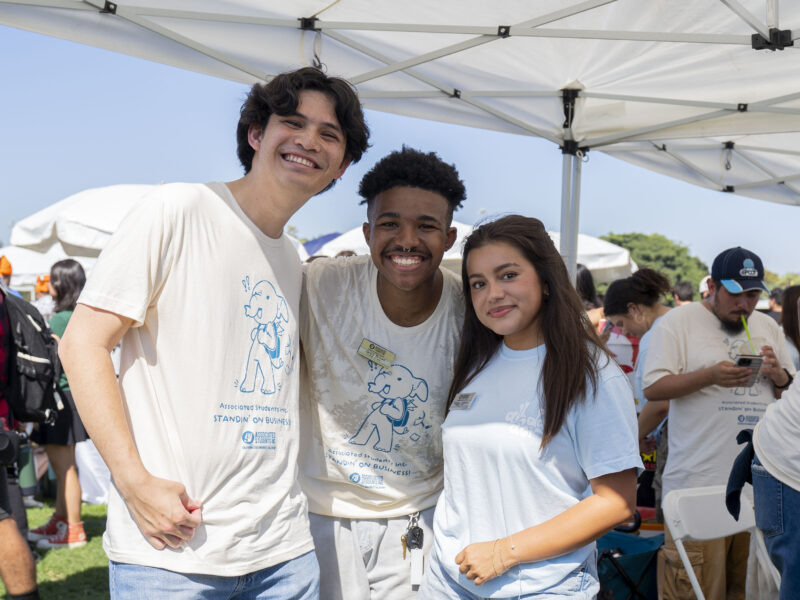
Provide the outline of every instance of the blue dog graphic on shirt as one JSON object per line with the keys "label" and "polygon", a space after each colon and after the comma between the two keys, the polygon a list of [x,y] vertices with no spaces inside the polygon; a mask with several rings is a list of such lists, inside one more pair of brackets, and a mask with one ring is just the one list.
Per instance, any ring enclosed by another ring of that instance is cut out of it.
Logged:
{"label": "blue dog graphic on shirt", "polygon": [[278,370],[284,365],[281,355],[281,334],[285,331],[281,323],[288,323],[288,309],[285,299],[277,293],[272,283],[263,279],[255,284],[248,302],[244,307],[246,316],[254,320],[256,324],[250,333],[251,342],[245,373],[239,390],[249,394],[255,391],[259,379],[261,393],[267,395],[274,394],[276,390],[274,370]]}
{"label": "blue dog graphic on shirt", "polygon": [[349,439],[349,443],[357,445],[366,445],[372,437],[377,436],[373,448],[380,451],[389,452],[393,446],[394,433],[402,434],[408,431],[407,425],[410,411],[416,409],[415,400],[426,402],[428,398],[428,387],[426,381],[416,377],[404,366],[393,364],[390,371],[382,367],[372,381],[368,383],[368,390],[379,396],[380,400],[372,403],[372,410],[362,423],[357,433]]}

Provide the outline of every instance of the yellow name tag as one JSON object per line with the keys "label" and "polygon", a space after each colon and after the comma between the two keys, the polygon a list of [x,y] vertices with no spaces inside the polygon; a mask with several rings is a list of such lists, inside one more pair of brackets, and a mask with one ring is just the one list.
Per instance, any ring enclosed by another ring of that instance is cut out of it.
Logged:
{"label": "yellow name tag", "polygon": [[389,369],[394,361],[396,355],[392,352],[369,340],[364,337],[357,352],[361,356],[385,368]]}

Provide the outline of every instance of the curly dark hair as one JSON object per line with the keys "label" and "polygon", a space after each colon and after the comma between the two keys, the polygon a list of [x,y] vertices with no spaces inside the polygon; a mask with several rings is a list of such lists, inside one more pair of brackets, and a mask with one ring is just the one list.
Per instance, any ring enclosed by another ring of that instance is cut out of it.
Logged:
{"label": "curly dark hair", "polygon": [[294,114],[297,109],[300,93],[307,90],[321,92],[328,96],[334,104],[337,118],[346,138],[345,157],[354,163],[358,162],[368,147],[369,129],[365,121],[361,105],[353,87],[344,79],[328,76],[317,68],[308,67],[278,75],[267,84],[254,84],[240,110],[240,117],[237,127],[237,154],[246,174],[250,171],[255,151],[249,144],[248,137],[250,126],[254,125],[263,131],[272,113],[283,116]]}
{"label": "curly dark hair", "polygon": [[360,204],[367,204],[369,211],[372,207],[372,202],[377,195],[395,187],[413,187],[437,193],[446,199],[449,206],[448,219],[452,219],[452,214],[466,198],[465,188],[454,165],[445,163],[435,152],[425,153],[404,145],[401,150],[393,152],[383,158],[362,178],[359,188],[359,194],[363,199]]}

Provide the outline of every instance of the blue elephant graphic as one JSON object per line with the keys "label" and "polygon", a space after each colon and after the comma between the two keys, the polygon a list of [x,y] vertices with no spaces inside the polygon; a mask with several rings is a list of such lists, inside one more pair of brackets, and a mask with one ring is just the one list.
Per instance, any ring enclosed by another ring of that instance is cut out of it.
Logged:
{"label": "blue elephant graphic", "polygon": [[393,364],[390,371],[382,367],[372,381],[368,383],[368,390],[379,396],[381,400],[372,403],[372,410],[362,423],[357,433],[349,439],[349,443],[357,445],[366,445],[372,437],[377,436],[373,448],[380,451],[389,452],[393,446],[395,432],[401,435],[408,431],[407,425],[410,412],[416,408],[415,401],[427,402],[428,396],[428,387],[426,381],[416,377],[404,366]]}
{"label": "blue elephant graphic", "polygon": [[250,335],[251,343],[245,373],[239,390],[246,393],[254,392],[259,378],[261,382],[260,389],[262,394],[269,395],[274,394],[276,390],[274,371],[279,369],[284,365],[281,355],[281,334],[285,331],[281,323],[288,323],[288,310],[286,301],[269,281],[263,280],[255,284],[248,302],[244,307],[246,316],[257,322]]}

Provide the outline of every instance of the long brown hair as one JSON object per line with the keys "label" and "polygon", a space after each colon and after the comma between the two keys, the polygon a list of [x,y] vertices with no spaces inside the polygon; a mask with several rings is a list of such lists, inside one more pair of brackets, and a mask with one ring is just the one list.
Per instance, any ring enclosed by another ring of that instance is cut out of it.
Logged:
{"label": "long brown hair", "polygon": [[800,350],[800,324],[798,321],[798,299],[800,299],[800,286],[796,285],[785,288],[783,294],[782,303],[783,307],[781,320],[784,333],[791,341],[799,352]]}
{"label": "long brown hair", "polygon": [[544,428],[541,447],[546,446],[560,430],[570,409],[586,398],[590,381],[592,390],[596,388],[598,373],[597,359],[604,353],[575,288],[571,285],[565,265],[541,221],[517,215],[511,215],[482,225],[474,230],[465,241],[462,262],[462,283],[466,305],[462,336],[447,404],[448,411],[456,395],[483,370],[499,348],[503,338],[486,327],[478,320],[472,302],[467,269],[468,258],[471,251],[491,243],[505,243],[519,250],[535,269],[543,289],[550,291],[542,304],[540,320],[546,353],[540,376],[543,393]]}

